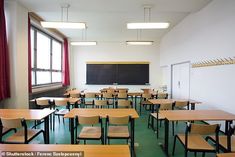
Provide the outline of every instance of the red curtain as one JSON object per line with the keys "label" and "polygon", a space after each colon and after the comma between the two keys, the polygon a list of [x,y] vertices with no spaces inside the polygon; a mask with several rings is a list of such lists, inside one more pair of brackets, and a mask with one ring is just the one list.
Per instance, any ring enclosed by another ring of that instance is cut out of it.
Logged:
{"label": "red curtain", "polygon": [[28,92],[31,93],[32,93],[32,89],[31,78],[31,34],[30,27],[31,29],[30,21],[30,17],[28,14]]}
{"label": "red curtain", "polygon": [[9,62],[9,57],[7,45],[6,30],[6,26],[4,10],[4,0],[0,0],[0,100],[11,97],[10,96],[10,79]]}
{"label": "red curtain", "polygon": [[70,84],[70,80],[69,65],[69,57],[68,46],[68,42],[66,38],[65,37],[64,42],[63,49],[64,47],[63,56],[63,70],[62,68],[63,73],[63,77],[62,82],[63,86],[69,86]]}

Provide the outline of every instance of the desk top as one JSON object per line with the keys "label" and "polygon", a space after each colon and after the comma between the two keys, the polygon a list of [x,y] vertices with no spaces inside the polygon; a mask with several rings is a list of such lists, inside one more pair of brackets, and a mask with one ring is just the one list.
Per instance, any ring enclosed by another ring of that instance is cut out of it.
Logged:
{"label": "desk top", "polygon": [[148,99],[150,100],[147,100],[153,104],[165,104],[174,103],[175,101],[171,99]]}
{"label": "desk top", "polygon": [[76,103],[76,102],[80,101],[80,98],[71,98],[57,97],[40,97],[35,99],[29,100],[32,102],[36,100],[37,99],[47,99],[51,101],[58,100],[64,100],[68,101],[72,104]]}
{"label": "desk top", "polygon": [[34,110],[28,109],[0,109],[0,117],[9,118],[24,118],[26,120],[39,120],[43,119],[54,112],[54,110],[40,109],[32,109]]}
{"label": "desk top", "polygon": [[195,121],[205,120],[212,121],[229,120],[235,120],[235,115],[221,110],[170,110],[166,111],[161,111],[161,115],[165,117],[170,121],[192,121],[197,120]]}
{"label": "desk top", "polygon": [[235,153],[220,153],[222,154],[217,154],[217,157],[235,157]]}
{"label": "desk top", "polygon": [[66,118],[73,118],[77,115],[87,115],[85,116],[92,115],[99,115],[103,118],[106,118],[108,116],[125,116],[129,115],[133,118],[135,119],[140,117],[139,116],[135,109],[94,109],[96,108],[87,109],[81,108],[77,109],[79,108],[75,108],[73,109],[63,117]]}
{"label": "desk top", "polygon": [[150,99],[147,101],[149,101],[153,104],[159,104],[170,103],[174,103],[176,101],[189,101],[190,104],[194,103],[195,104],[201,104],[202,102],[197,101],[190,99]]}
{"label": "desk top", "polygon": [[83,91],[77,90],[72,90],[68,91],[63,95],[67,96],[71,94],[79,94]]}
{"label": "desk top", "polygon": [[84,151],[85,157],[130,157],[130,153],[129,146],[127,145],[53,145],[33,144],[0,144],[0,149],[1,147],[0,153],[0,157],[1,157],[1,151],[43,151],[41,152],[50,151],[59,151],[57,152],[69,151],[73,152]]}

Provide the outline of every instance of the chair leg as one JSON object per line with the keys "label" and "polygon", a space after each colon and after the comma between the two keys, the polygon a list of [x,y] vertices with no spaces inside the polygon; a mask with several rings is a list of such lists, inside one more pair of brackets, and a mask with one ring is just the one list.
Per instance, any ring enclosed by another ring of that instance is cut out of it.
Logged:
{"label": "chair leg", "polygon": [[194,152],[194,156],[196,157],[197,156],[197,152]]}
{"label": "chair leg", "polygon": [[150,115],[149,113],[148,120],[148,129],[150,125]]}
{"label": "chair leg", "polygon": [[185,147],[185,157],[189,156],[188,155],[188,151]]}
{"label": "chair leg", "polygon": [[175,133],[174,120],[173,122],[172,120],[172,134],[174,137]]}
{"label": "chair leg", "polygon": [[84,140],[84,144],[86,145],[86,140]]}
{"label": "chair leg", "polygon": [[177,136],[174,136],[174,140],[173,147],[172,155],[174,155],[175,151],[176,141]]}
{"label": "chair leg", "polygon": [[203,152],[202,155],[202,157],[205,157],[205,152]]}
{"label": "chair leg", "polygon": [[58,120],[60,124],[60,116],[58,114]]}
{"label": "chair leg", "polygon": [[141,116],[141,107],[142,105],[140,103],[139,113]]}
{"label": "chair leg", "polygon": [[45,131],[41,132],[43,133],[44,144],[46,144],[46,138]]}
{"label": "chair leg", "polygon": [[63,124],[65,124],[64,117],[63,118]]}

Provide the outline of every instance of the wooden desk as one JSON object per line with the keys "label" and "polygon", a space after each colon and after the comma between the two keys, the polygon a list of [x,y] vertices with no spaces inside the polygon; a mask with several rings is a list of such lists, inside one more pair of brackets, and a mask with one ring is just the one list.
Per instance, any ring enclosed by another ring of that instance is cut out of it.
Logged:
{"label": "wooden desk", "polygon": [[33,144],[0,144],[0,157],[1,157],[1,152],[6,151],[10,151],[8,152],[15,151],[29,151],[29,152],[33,151],[44,152],[48,151],[50,152],[52,151],[57,152],[55,151],[62,152],[75,152],[84,151],[85,156],[83,157],[130,157],[130,153],[129,146],[127,145],[53,145]]}
{"label": "wooden desk", "polygon": [[217,157],[235,157],[235,153],[220,153],[222,154],[217,154]]}
{"label": "wooden desk", "polygon": [[71,136],[71,144],[74,144],[74,120],[75,116],[84,115],[88,116],[93,115],[98,115],[102,117],[102,118],[106,118],[108,116],[131,116],[132,120],[131,118],[131,154],[134,155],[134,135],[135,123],[135,119],[139,118],[139,116],[135,109],[92,109],[78,109],[74,108],[68,113],[63,117],[66,118],[70,118],[70,124],[71,132],[70,130]]}
{"label": "wooden desk", "polygon": [[84,92],[84,89],[83,91],[77,90],[69,90],[71,91],[67,91],[64,95],[65,96],[69,96],[71,94],[82,94],[80,93]]}
{"label": "wooden desk", "polygon": [[40,110],[22,109],[0,109],[0,117],[9,118],[21,118],[21,117],[25,119],[26,120],[40,120],[44,119],[45,123],[44,121],[45,139],[46,137],[45,143],[47,144],[51,143],[49,141],[49,115],[50,115],[55,111],[53,110]]}
{"label": "wooden desk", "polygon": [[229,124],[232,123],[233,120],[235,120],[235,115],[221,110],[169,110],[167,111],[161,111],[161,115],[165,117],[166,117],[165,122],[165,142],[163,148],[166,154],[168,155],[168,151],[169,135],[169,121],[225,121],[225,130],[226,134],[228,132]]}

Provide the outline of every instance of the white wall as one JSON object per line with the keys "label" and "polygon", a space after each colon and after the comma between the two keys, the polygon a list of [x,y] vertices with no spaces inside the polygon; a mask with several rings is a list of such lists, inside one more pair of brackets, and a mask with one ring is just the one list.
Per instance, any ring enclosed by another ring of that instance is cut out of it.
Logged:
{"label": "white wall", "polygon": [[0,102],[5,108],[28,108],[28,35],[27,37],[28,31],[27,33],[28,27],[28,10],[22,6],[16,1],[14,0],[10,0],[12,1],[5,1],[5,7],[7,27],[7,34],[8,46],[10,62],[10,74],[11,98],[5,100]]}
{"label": "white wall", "polygon": [[[187,61],[195,62],[200,61],[225,57],[235,57],[235,39],[234,41],[235,33],[235,0],[214,0],[199,12],[190,15],[168,33],[162,40],[160,46],[160,62],[161,66]],[[235,113],[233,99],[235,96],[235,65],[224,65],[222,66],[195,68],[191,68],[191,77],[190,90],[191,98],[202,102],[204,103],[196,108],[217,108],[225,110],[232,113]],[[170,83],[170,76],[166,82]],[[170,73],[170,68],[168,68],[168,73]]]}
{"label": "white wall", "polygon": [[147,86],[143,85],[119,85],[116,87],[127,87],[131,91],[140,91],[141,88],[158,88],[161,78],[160,74],[159,57],[159,48],[158,50],[159,45],[156,44],[151,46],[129,46],[124,43],[114,42],[109,43],[100,43],[96,46],[85,47],[81,47],[71,46],[71,86],[75,87],[79,89],[87,89],[87,91],[98,91],[104,87],[109,87],[109,85],[86,85],[86,62],[89,61],[146,61],[150,62],[150,85]]}

